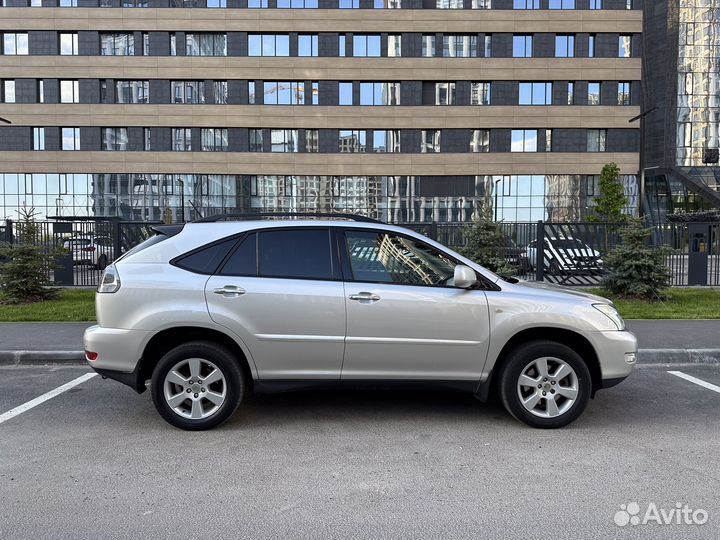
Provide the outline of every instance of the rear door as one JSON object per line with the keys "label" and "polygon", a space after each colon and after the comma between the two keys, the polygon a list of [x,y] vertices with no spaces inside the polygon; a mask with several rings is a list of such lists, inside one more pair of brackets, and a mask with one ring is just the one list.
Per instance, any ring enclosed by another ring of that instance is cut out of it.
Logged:
{"label": "rear door", "polygon": [[337,254],[337,244],[331,241],[330,228],[324,227],[262,229],[246,235],[206,285],[205,294],[210,315],[214,321],[228,328],[241,337],[251,351],[260,379],[339,379],[344,349],[345,325],[345,301]]}

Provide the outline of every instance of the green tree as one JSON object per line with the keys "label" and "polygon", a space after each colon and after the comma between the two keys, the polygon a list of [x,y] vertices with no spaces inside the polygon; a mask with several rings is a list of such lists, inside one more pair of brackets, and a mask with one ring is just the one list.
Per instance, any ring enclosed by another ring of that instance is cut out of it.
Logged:
{"label": "green tree", "polygon": [[43,245],[40,232],[34,218],[35,214],[34,209],[22,209],[20,213],[21,219],[17,226],[18,234],[13,244],[0,246],[0,300],[5,303],[24,303],[44,300],[56,296],[56,290],[48,288],[49,283],[49,271],[55,268],[55,257],[61,251],[56,248]]}
{"label": "green tree", "polygon": [[605,165],[601,172],[599,187],[599,195],[594,199],[595,203],[593,213],[588,219],[593,222],[610,223],[621,223],[625,221],[626,215],[622,212],[628,203],[623,184],[619,180],[620,169],[616,163],[612,162]]}
{"label": "green tree", "polygon": [[460,250],[461,254],[488,269],[504,277],[509,277],[516,273],[516,268],[507,262],[508,239],[502,230],[500,223],[493,221],[491,205],[485,204],[479,209],[479,214],[472,224],[465,227],[463,233],[467,244]]}
{"label": "green tree", "polygon": [[622,243],[609,253],[605,258],[607,272],[601,285],[609,292],[620,296],[645,299],[661,299],[664,291],[670,286],[672,275],[666,263],[666,257],[674,251],[666,246],[653,246],[647,241],[652,231],[643,225],[643,221],[639,218],[628,218],[627,226],[620,231]]}

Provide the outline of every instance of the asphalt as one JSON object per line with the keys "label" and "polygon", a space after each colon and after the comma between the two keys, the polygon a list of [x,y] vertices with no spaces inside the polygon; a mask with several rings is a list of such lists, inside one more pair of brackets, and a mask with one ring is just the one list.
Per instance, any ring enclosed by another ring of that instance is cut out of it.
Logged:
{"label": "asphalt", "polygon": [[[677,363],[705,363],[720,362],[720,320],[628,320],[627,327],[638,337],[641,362]],[[82,335],[84,330],[93,323],[0,323],[0,365],[28,363],[75,362],[82,362]]]}
{"label": "asphalt", "polygon": [[[720,424],[717,420],[720,394],[669,374],[664,367],[643,366],[622,384],[599,393],[576,423],[557,431],[532,430],[511,419],[498,404],[482,404],[467,395],[441,392],[319,391],[260,396],[249,399],[226,424],[210,432],[183,432],[169,426],[157,415],[147,394],[138,395],[118,383],[96,377],[0,425],[0,539],[188,538],[329,539],[452,539],[537,538],[717,539],[720,535]],[[0,414],[87,372],[81,367],[21,367],[1,367]],[[637,502],[643,514],[650,503],[669,512],[679,503],[708,512],[709,520],[705,525],[615,525],[614,515],[631,502]],[[720,385],[720,366],[689,366],[683,371],[711,383]]]}

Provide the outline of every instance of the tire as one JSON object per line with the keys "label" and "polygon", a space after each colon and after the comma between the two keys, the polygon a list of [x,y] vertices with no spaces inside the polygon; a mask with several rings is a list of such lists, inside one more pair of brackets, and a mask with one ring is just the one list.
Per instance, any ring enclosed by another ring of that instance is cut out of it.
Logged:
{"label": "tire", "polygon": [[[581,415],[588,403],[592,389],[592,382],[589,370],[583,359],[571,348],[553,341],[533,341],[517,347],[509,355],[503,365],[499,380],[498,388],[501,400],[507,411],[518,420],[532,427],[539,428],[558,428],[568,425]],[[544,371],[548,376],[543,376],[543,362],[546,367]],[[523,404],[523,397],[527,405]]]}
{"label": "tire", "polygon": [[151,380],[151,392],[154,405],[162,417],[170,424],[184,430],[196,431],[210,429],[222,423],[235,413],[245,394],[245,378],[236,358],[225,348],[215,343],[206,341],[188,342],[175,348],[162,357],[154,369]]}
{"label": "tire", "polygon": [[108,263],[107,256],[103,254],[98,258],[96,266],[97,269],[102,271],[103,270],[107,267]]}

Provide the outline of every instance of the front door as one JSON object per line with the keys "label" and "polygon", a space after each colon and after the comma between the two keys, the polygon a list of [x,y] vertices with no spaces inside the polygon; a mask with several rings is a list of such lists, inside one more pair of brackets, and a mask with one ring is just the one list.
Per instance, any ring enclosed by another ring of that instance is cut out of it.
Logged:
{"label": "front door", "polygon": [[347,229],[345,235],[344,253],[351,275],[344,283],[347,302],[347,333],[342,379],[396,379],[479,380],[486,357],[489,337],[488,301],[483,291],[461,289],[453,286],[455,261],[426,243],[402,235],[365,230]]}
{"label": "front door", "polygon": [[339,379],[343,355],[345,331],[345,298],[337,261],[337,251],[331,248],[329,228],[280,228],[250,233],[238,246],[217,273],[207,281],[205,293],[210,315],[214,321],[230,329],[244,340],[251,353],[261,379]]}

